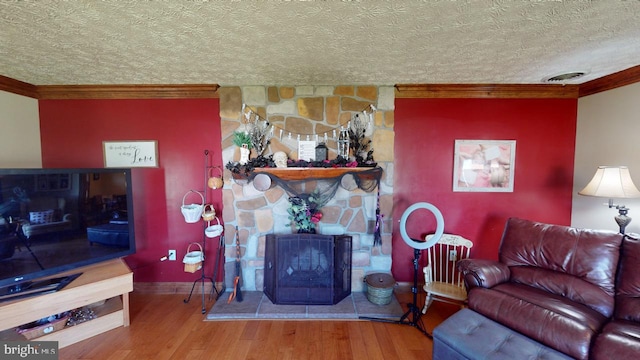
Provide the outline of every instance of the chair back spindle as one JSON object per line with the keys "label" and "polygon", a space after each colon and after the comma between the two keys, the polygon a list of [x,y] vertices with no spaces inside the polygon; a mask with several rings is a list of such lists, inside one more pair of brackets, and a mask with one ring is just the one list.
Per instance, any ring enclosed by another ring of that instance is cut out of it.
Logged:
{"label": "chair back spindle", "polygon": [[[471,241],[460,236],[451,234],[443,234],[435,245],[427,249],[427,264],[423,270],[425,277],[425,284],[424,289],[427,293],[427,298],[423,312],[424,314],[433,300],[437,300],[450,303],[464,303],[466,296],[462,274],[457,271],[456,264],[458,260],[468,258],[470,254],[470,250],[473,245]],[[434,236],[429,234],[426,238],[427,242]]]}

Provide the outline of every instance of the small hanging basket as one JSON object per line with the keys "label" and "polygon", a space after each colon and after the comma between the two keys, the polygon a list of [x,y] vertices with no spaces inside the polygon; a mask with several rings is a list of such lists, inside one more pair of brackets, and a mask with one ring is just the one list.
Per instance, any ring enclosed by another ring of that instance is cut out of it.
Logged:
{"label": "small hanging basket", "polygon": [[205,221],[211,221],[215,219],[216,217],[216,212],[212,204],[208,204],[204,206],[202,214],[202,219]]}
{"label": "small hanging basket", "polygon": [[218,166],[209,169],[209,175],[207,183],[208,187],[215,190],[216,189],[220,189],[223,187],[224,183],[222,169]]}
{"label": "small hanging basket", "polygon": [[[199,221],[203,212],[204,208],[204,196],[200,192],[193,190],[189,190],[183,197],[181,209],[182,215],[183,213],[184,218],[187,223],[195,223]],[[185,204],[185,198],[191,193],[195,193],[201,196],[201,204],[191,203],[193,204]]]}
{"label": "small hanging basket", "polygon": [[205,235],[210,238],[213,238],[219,236],[223,233],[223,227],[220,223],[218,217],[214,217],[217,222],[218,223],[213,225],[209,224],[209,225],[205,230]]}
{"label": "small hanging basket", "polygon": [[[202,263],[204,260],[204,255],[202,247],[199,243],[190,243],[187,249],[187,253],[185,255],[183,259],[184,267],[185,272],[193,273],[198,270],[202,268]],[[196,245],[201,250],[196,250],[192,251],[191,248],[192,245]]]}

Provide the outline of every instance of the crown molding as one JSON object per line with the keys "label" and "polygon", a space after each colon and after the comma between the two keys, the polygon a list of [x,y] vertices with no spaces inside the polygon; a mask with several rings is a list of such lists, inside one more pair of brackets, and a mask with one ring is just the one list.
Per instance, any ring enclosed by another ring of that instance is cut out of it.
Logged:
{"label": "crown molding", "polygon": [[395,92],[396,98],[578,98],[578,85],[531,84],[397,84]]}
{"label": "crown molding", "polygon": [[194,98],[219,98],[217,91],[220,85],[214,84],[195,84],[193,85],[49,85],[37,86],[38,99],[171,99]]}
{"label": "crown molding", "polygon": [[[399,84],[395,86],[395,98],[576,98],[586,96],[632,84],[640,81],[640,65],[600,78],[578,85],[532,84]],[[37,99],[169,99],[192,98],[219,98],[219,84],[161,85],[35,85],[24,82],[0,75],[0,90]]]}
{"label": "crown molding", "polygon": [[8,92],[33,98],[38,98],[37,87],[34,85],[24,82],[7,77],[0,75],[0,90],[6,91]]}
{"label": "crown molding", "polygon": [[616,73],[584,83],[580,85],[579,97],[586,96],[605,91],[632,84],[640,81],[640,65],[639,65]]}

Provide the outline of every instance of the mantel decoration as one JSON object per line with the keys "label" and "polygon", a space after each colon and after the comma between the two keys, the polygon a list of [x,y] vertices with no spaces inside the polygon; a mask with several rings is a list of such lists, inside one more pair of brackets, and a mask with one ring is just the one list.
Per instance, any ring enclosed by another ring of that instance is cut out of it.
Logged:
{"label": "mantel decoration", "polygon": [[[338,157],[332,160],[312,161],[299,160],[295,161],[290,159],[286,160],[286,167],[303,168],[341,168],[348,167],[373,167],[377,166],[377,163],[360,164],[356,161],[348,161],[346,158]],[[261,155],[251,159],[247,163],[243,164],[236,162],[229,161],[225,166],[232,174],[247,178],[255,168],[274,168],[278,167],[273,154],[266,156]]]}
{"label": "mantel decoration", "polygon": [[[362,111],[354,114],[348,122],[341,124],[336,128],[319,133],[309,134],[295,134],[282,128],[278,128],[278,137],[281,141],[285,138],[296,142],[313,141],[326,144],[329,139],[335,140],[337,144],[347,143],[348,148],[341,151],[337,148],[338,158],[343,157],[336,162],[321,159],[290,161],[287,166],[304,167],[331,167],[342,166],[347,163],[354,163],[358,167],[373,167],[378,166],[373,157],[372,141],[370,137],[373,125],[374,114],[377,110],[375,106],[369,105]],[[243,148],[253,149],[258,157],[264,156],[265,151],[275,135],[275,125],[270,124],[268,120],[262,118],[253,110],[243,104],[241,111],[241,125],[234,133],[233,141],[235,145],[241,148],[241,156],[240,165],[246,165],[250,160],[244,157]],[[240,167],[228,163],[226,167],[234,173],[242,172]],[[261,158],[258,162],[265,162]]]}
{"label": "mantel decoration", "polygon": [[241,155],[239,163],[243,165],[247,163],[249,160],[250,151],[252,146],[251,138],[250,138],[249,134],[241,131],[235,131],[233,138],[233,143],[240,148]]}
{"label": "mantel decoration", "polygon": [[323,204],[321,204],[318,192],[314,192],[310,194],[302,194],[299,196],[293,196],[289,197],[290,206],[287,210],[291,224],[294,225],[298,233],[316,233],[316,226],[322,218],[322,213],[319,211]]}
{"label": "mantel decoration", "polygon": [[[366,133],[370,130],[371,122],[366,118],[370,116],[365,110],[362,117],[361,115],[356,113],[349,127],[349,145],[357,162],[360,163],[368,163],[373,162],[373,150],[370,146],[372,142],[370,138],[366,137]],[[375,107],[371,106],[371,107],[375,112]]]}
{"label": "mantel decoration", "polygon": [[241,123],[242,132],[247,135],[248,140],[251,145],[249,145],[250,150],[253,146],[257,155],[262,155],[269,144],[271,135],[269,122],[260,118],[259,115],[250,109],[248,109],[244,103],[241,110],[242,114]]}
{"label": "mantel decoration", "polygon": [[[321,133],[309,134],[293,134],[280,128],[277,135],[281,141],[314,141],[326,144],[329,138],[337,143],[341,139],[347,146],[335,159],[307,160],[293,160],[279,152],[275,154],[263,155],[274,135],[274,126],[243,104],[241,112],[241,125],[234,133],[234,144],[238,146],[253,147],[258,155],[252,159],[242,158],[240,162],[229,161],[226,166],[235,181],[240,184],[246,184],[260,174],[264,180],[265,175],[288,193],[290,205],[288,211],[290,223],[300,232],[315,232],[316,226],[322,217],[320,210],[335,194],[345,177],[350,176],[356,187],[366,192],[371,192],[379,187],[382,171],[374,160],[371,136],[375,107],[369,104],[364,111],[355,113],[347,123]],[[353,167],[354,171],[342,171],[338,174],[328,175],[311,172],[302,179],[281,178],[269,172],[254,171],[259,169],[303,168],[316,168],[320,169],[341,168],[348,169]],[[379,195],[378,193],[375,218],[374,245],[381,245],[381,224],[382,216],[379,209]],[[315,188],[311,193],[301,184],[315,181]],[[372,168],[364,172],[355,168]],[[312,149],[315,155],[315,143]]]}

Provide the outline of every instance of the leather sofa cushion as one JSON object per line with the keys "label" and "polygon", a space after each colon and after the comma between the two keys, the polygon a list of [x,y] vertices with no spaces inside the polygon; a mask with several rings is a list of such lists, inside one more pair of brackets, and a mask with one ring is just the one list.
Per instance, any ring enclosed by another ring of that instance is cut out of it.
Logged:
{"label": "leather sofa cushion", "polygon": [[640,355],[640,324],[622,320],[617,320],[606,325],[602,332],[597,338],[592,348],[591,358],[597,360],[601,359],[605,360],[616,359],[614,360],[637,359]]}
{"label": "leather sofa cushion", "polygon": [[594,285],[581,278],[561,272],[527,266],[516,266],[510,268],[511,277],[510,282],[525,284],[532,287],[543,290],[556,295],[562,295],[568,299],[588,306],[607,317],[612,317],[614,308],[614,297],[611,296],[600,287]]}
{"label": "leather sofa cushion", "polygon": [[578,359],[587,359],[591,342],[607,320],[605,316],[589,307],[572,301],[564,297],[522,284],[505,283],[489,289],[483,288],[472,288],[469,293],[469,308],[525,335],[539,342]]}
{"label": "leather sofa cushion", "polygon": [[615,317],[619,319],[634,321],[640,324],[640,270],[637,269],[640,262],[640,240],[627,237],[623,242],[620,268],[618,278],[618,286],[617,291]]}
{"label": "leather sofa cushion", "polygon": [[499,260],[510,267],[519,266],[531,266],[572,275],[601,288],[608,296],[613,296],[615,292],[615,278],[623,235],[608,231],[580,229],[564,226],[541,223],[517,218],[510,218],[506,224],[499,250]]}

